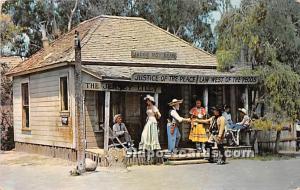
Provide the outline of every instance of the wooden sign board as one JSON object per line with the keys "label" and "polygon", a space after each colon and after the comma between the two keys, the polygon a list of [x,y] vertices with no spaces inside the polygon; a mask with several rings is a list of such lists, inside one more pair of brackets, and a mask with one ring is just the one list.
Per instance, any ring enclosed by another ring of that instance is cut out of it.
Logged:
{"label": "wooden sign board", "polygon": [[134,73],[132,76],[131,81],[134,82],[155,83],[161,83],[182,84],[255,84],[258,82],[258,78],[255,76],[220,76],[198,75],[181,75],[159,74],[152,74],[138,73]]}
{"label": "wooden sign board", "polygon": [[139,84],[129,83],[123,84],[115,83],[109,82],[111,83],[105,82],[83,82],[83,90],[102,91],[111,91],[130,92],[134,92],[153,93],[161,93],[161,88],[158,86],[146,84]]}
{"label": "wooden sign board", "polygon": [[148,51],[136,51],[132,50],[131,53],[131,57],[134,58],[149,59],[153,59],[170,60],[176,60],[177,58],[177,54],[173,52],[164,52]]}

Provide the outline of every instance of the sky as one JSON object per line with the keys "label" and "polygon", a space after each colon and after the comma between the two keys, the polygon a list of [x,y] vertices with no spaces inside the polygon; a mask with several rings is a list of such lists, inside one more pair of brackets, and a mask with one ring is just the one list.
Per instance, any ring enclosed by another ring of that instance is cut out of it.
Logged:
{"label": "sky", "polygon": [[[213,21],[211,26],[214,31],[214,29],[218,21],[220,20],[221,16],[219,12],[217,11],[213,11],[215,12],[212,12]],[[241,2],[241,0],[231,0],[231,3],[233,7],[239,7]]]}

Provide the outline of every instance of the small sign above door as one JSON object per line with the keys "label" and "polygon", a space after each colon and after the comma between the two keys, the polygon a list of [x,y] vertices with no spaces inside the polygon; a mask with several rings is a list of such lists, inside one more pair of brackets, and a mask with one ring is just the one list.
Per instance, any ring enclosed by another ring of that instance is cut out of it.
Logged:
{"label": "small sign above door", "polygon": [[131,53],[131,57],[134,58],[149,59],[153,59],[170,60],[176,60],[177,58],[177,54],[173,52],[165,52],[149,51],[138,51],[132,50]]}
{"label": "small sign above door", "polygon": [[134,92],[153,93],[161,93],[161,88],[158,86],[149,84],[145,84],[127,83],[122,84],[124,83],[102,82],[83,82],[83,90],[102,91],[111,91],[130,92]]}

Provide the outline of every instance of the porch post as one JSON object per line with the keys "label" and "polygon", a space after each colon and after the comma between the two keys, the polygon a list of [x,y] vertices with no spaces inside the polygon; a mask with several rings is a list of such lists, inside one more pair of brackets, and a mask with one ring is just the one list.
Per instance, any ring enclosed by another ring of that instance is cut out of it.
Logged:
{"label": "porch post", "polygon": [[75,131],[76,139],[77,161],[77,166],[79,173],[81,173],[85,172],[85,134],[84,129],[83,100],[82,84],[81,63],[81,47],[80,43],[79,32],[75,31],[74,47],[75,51],[75,70],[74,75],[75,89]]}
{"label": "porch post", "polygon": [[231,85],[230,88],[230,105],[231,109],[232,121],[235,122],[236,122],[237,115],[236,100],[235,86]]}
{"label": "porch post", "polygon": [[106,151],[108,150],[109,136],[109,129],[110,125],[109,127],[110,111],[110,91],[105,91],[105,109],[104,126],[104,150]]}
{"label": "porch post", "polygon": [[154,98],[156,105],[157,108],[158,106],[158,93],[155,93]]}
{"label": "porch post", "polygon": [[245,95],[245,98],[244,107],[248,112],[248,114],[250,114],[249,107],[249,97],[248,90],[248,86],[245,87],[245,93],[244,91]]}
{"label": "porch post", "polygon": [[224,106],[226,103],[226,92],[225,85],[222,86],[223,96],[222,95],[223,99],[222,101]]}
{"label": "porch post", "polygon": [[208,88],[206,85],[205,87],[203,95],[204,99],[203,102],[204,100],[204,105],[207,112],[208,112]]}

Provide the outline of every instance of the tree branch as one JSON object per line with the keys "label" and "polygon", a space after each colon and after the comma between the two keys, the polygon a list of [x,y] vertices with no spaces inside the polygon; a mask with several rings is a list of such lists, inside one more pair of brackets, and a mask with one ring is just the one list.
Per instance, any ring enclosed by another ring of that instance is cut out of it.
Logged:
{"label": "tree branch", "polygon": [[80,0],[76,0],[75,3],[74,7],[70,14],[68,24],[68,31],[72,30],[71,29],[73,16],[77,8],[78,4],[78,1]]}

